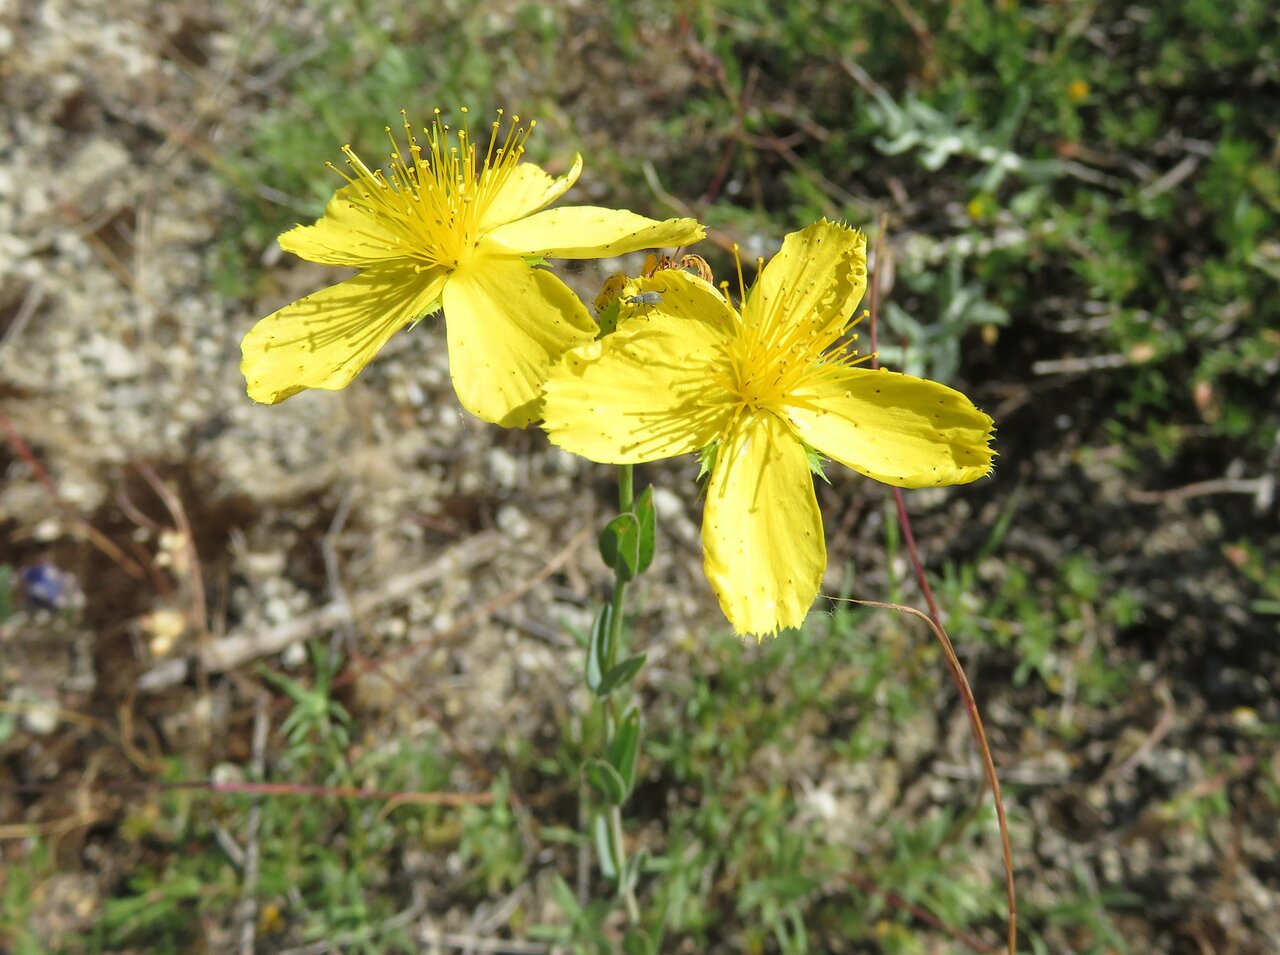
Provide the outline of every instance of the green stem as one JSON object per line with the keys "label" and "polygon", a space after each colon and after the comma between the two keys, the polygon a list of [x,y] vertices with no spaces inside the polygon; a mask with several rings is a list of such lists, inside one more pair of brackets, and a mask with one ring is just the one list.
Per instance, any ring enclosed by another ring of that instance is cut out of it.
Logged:
{"label": "green stem", "polygon": [[[621,807],[614,805],[609,808],[609,830],[618,877],[618,886],[627,909],[629,924],[638,925],[640,921],[639,905],[633,887],[625,877],[626,853],[623,835]],[[617,663],[622,641],[626,583],[621,574],[616,574],[613,592],[609,647],[607,663],[602,672],[609,673]],[[634,505],[634,484],[633,465],[622,465],[618,467],[619,514],[631,513]],[[616,727],[617,715],[612,693],[604,701],[605,750],[611,744]]]}
{"label": "green stem", "polygon": [[[623,632],[623,613],[626,582],[619,573],[615,580],[612,602],[613,615],[611,621],[611,629],[608,660],[603,672],[608,672],[616,665]],[[629,513],[634,507],[633,465],[620,465],[618,471],[619,495],[619,514]]]}

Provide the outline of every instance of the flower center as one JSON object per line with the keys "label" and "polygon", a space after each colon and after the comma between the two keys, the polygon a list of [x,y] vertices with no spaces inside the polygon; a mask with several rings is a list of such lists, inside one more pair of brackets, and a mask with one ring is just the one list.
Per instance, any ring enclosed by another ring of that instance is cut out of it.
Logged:
{"label": "flower center", "polygon": [[389,126],[385,129],[393,147],[388,172],[370,169],[347,144],[342,150],[354,175],[340,172],[354,188],[350,200],[353,206],[378,224],[377,232],[364,234],[368,241],[387,246],[391,254],[421,262],[424,267],[456,268],[468,259],[480,238],[485,214],[505,185],[524,153],[524,144],[536,123],[521,126],[519,116],[512,116],[504,137],[501,132],[503,110],[492,124],[488,147],[480,154],[470,136],[465,106],[462,127],[456,130],[443,122],[438,108],[431,126],[424,128],[425,142],[419,143],[407,119],[403,122],[409,155],[407,161]]}
{"label": "flower center", "polygon": [[769,411],[783,415],[786,406],[796,404],[798,394],[828,367],[851,366],[866,360],[871,356],[858,356],[844,336],[860,319],[823,327],[819,316],[797,312],[791,290],[781,290],[763,307],[744,306],[737,335],[733,336],[729,345],[729,372],[725,386],[739,413],[756,414]]}

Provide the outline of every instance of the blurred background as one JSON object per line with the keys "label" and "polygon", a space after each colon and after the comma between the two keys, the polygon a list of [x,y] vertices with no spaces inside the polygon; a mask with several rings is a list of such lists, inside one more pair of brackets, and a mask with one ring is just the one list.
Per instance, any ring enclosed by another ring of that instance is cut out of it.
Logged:
{"label": "blurred background", "polygon": [[[551,450],[540,433],[493,429],[460,411],[450,386],[438,319],[397,336],[350,389],[252,406],[237,369],[240,338],[260,316],[345,274],[283,255],[274,236],[322,211],[346,142],[374,164],[390,150],[382,128],[467,104],[480,127],[498,106],[539,120],[529,156],[558,173],[581,151],[587,167],[567,201],[702,218],[711,236],[697,250],[726,278],[734,242],[750,261],[822,215],[885,234],[877,263],[883,362],[960,387],[997,420],[999,460],[990,480],[906,496],[928,573],[984,714],[1010,814],[1025,952],[1263,954],[1280,939],[1280,536],[1275,499],[1280,423],[1280,24],[1270,3],[949,2],[524,2],[20,0],[0,13],[0,952],[614,952],[623,925],[579,838],[580,761],[593,754],[580,642],[609,579],[592,542],[615,502],[611,473]],[[646,716],[638,789],[626,809],[631,852],[648,851],[640,895],[666,916],[663,952],[996,952],[1004,906],[998,838],[967,723],[932,636],[913,620],[823,599],[802,631],[757,644],[732,637],[699,570],[697,462],[679,459],[639,470],[658,489],[659,559],[635,589],[632,647],[650,654],[635,691]],[[921,604],[887,490],[835,467],[819,490],[831,558],[825,593]],[[623,261],[561,266],[587,301]]]}

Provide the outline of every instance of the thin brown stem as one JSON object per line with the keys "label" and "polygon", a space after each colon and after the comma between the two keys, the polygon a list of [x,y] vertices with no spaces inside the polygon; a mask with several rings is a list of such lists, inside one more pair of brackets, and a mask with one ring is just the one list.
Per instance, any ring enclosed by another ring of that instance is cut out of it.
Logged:
{"label": "thin brown stem", "polygon": [[1013,869],[1012,851],[1007,821],[998,778],[984,726],[970,685],[945,629],[927,614],[914,608],[894,603],[849,598],[851,602],[866,606],[895,610],[918,617],[930,626],[942,647],[953,681],[961,695],[983,763],[987,781],[992,790],[1000,833],[1005,875],[1005,885],[1008,908],[1008,926],[1007,949],[1008,955],[1016,955],[1017,933],[1016,897]]}
{"label": "thin brown stem", "polygon": [[[941,614],[926,576],[901,489],[894,486],[893,493],[899,522],[917,581],[929,609],[929,614],[902,605],[860,600],[853,601],[866,605],[898,610],[918,616],[925,620],[933,630],[943,648],[953,681],[964,702],[972,730],[983,759],[988,783],[992,790],[1001,836],[1008,907],[1008,954],[1015,955],[1017,942],[1016,917],[1016,899],[1011,848],[1005,811],[993,760],[979,711],[970,686],[941,621]],[[869,336],[872,353],[870,360],[872,368],[879,368],[877,322],[884,236],[887,230],[887,216],[881,214],[874,246],[875,270],[871,282],[869,300]]]}
{"label": "thin brown stem", "polygon": [[[905,545],[912,563],[914,574],[933,619],[941,625],[942,620],[936,600],[924,571],[923,564],[905,505],[905,499],[901,489],[894,486],[892,491]],[[887,228],[887,216],[881,215],[874,247],[875,270],[872,276],[869,298],[869,334],[871,349],[870,366],[879,369],[877,323],[878,319],[879,291],[883,250],[883,241]]]}

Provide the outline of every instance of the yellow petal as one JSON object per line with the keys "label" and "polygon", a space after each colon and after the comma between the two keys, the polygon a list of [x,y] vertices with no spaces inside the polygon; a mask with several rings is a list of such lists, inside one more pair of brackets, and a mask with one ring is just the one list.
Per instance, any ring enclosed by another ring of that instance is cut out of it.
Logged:
{"label": "yellow petal", "polygon": [[627,301],[629,314],[651,317],[661,314],[702,324],[727,335],[736,329],[737,317],[718,290],[701,278],[680,270],[662,270],[652,276],[634,280],[634,286],[640,294],[657,292],[658,300],[651,305]]}
{"label": "yellow petal", "polygon": [[546,210],[497,228],[487,236],[516,254],[585,259],[611,256],[645,248],[683,246],[702,240],[705,234],[703,228],[692,218],[657,221],[628,211],[586,206],[570,206]]}
{"label": "yellow petal", "polygon": [[312,226],[299,225],[281,235],[278,240],[283,249],[309,261],[325,264],[351,266],[360,268],[405,259],[403,249],[397,245],[395,233],[388,230],[386,218],[372,213],[360,199],[370,187],[361,181],[339,189],[327,204],[323,216]]}
{"label": "yellow petal", "polygon": [[439,296],[448,274],[443,270],[421,272],[408,266],[373,269],[306,297],[259,321],[243,339],[241,369],[246,379],[250,399],[273,405],[306,388],[337,390],[349,384],[395,332],[427,310]]}
{"label": "yellow petal", "polygon": [[963,394],[937,382],[883,370],[832,368],[814,385],[796,393],[788,415],[798,434],[815,449],[852,469],[880,481],[904,488],[968,483],[990,473],[994,453],[990,448],[993,422]]}
{"label": "yellow petal", "polygon": [[706,400],[717,396],[715,381],[724,362],[723,336],[707,323],[682,319],[657,311],[632,318],[611,335],[570,352],[551,373],[546,385],[543,426],[553,444],[603,464],[640,463],[700,450],[714,441],[727,423],[729,411],[725,406],[709,407]]}
{"label": "yellow petal", "polygon": [[550,368],[568,349],[593,339],[597,327],[576,295],[548,270],[531,268],[519,257],[478,254],[451,275],[443,296],[452,381],[462,405],[478,417],[505,427],[523,427],[539,417],[542,386]]}
{"label": "yellow petal", "polygon": [[822,521],[804,448],[782,421],[769,412],[744,420],[720,445],[707,494],[702,531],[705,572],[718,596],[722,609],[737,633],[763,635],[800,626],[818,592],[827,560]]}
{"label": "yellow petal", "polygon": [[743,315],[748,322],[755,323],[773,316],[776,320],[788,315],[790,322],[812,322],[815,328],[838,334],[864,295],[866,287],[865,235],[849,227],[823,220],[785,238],[781,249],[767,264],[753,288]]}
{"label": "yellow petal", "polygon": [[522,162],[511,168],[482,215],[478,228],[479,234],[483,235],[501,225],[527,216],[543,208],[562,196],[578,180],[583,164],[581,156],[576,154],[572,166],[564,176],[555,179],[534,163]]}

